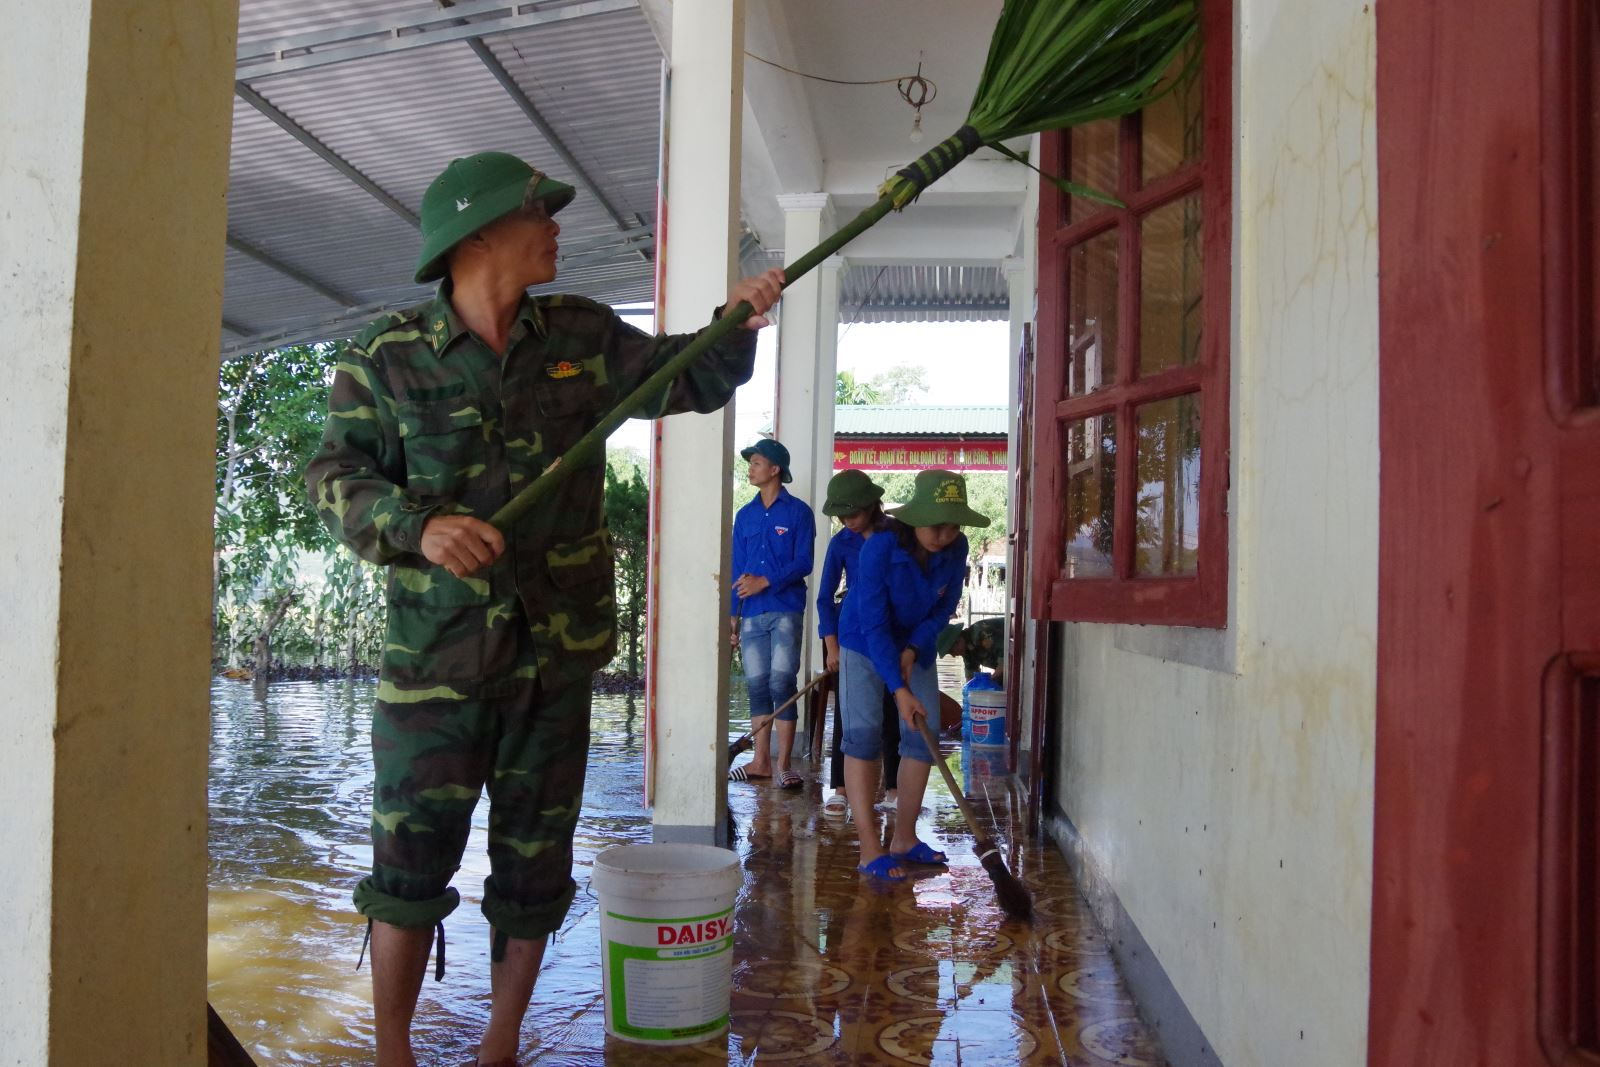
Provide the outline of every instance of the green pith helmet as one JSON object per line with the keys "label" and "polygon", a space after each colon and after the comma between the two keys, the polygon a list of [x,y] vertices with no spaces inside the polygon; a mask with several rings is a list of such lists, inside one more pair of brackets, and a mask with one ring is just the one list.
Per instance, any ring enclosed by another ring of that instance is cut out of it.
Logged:
{"label": "green pith helmet", "polygon": [[836,473],[828,483],[825,502],[822,507],[823,514],[830,516],[843,516],[869,508],[880,501],[884,492],[883,488],[877,485],[862,471],[852,469]]}
{"label": "green pith helmet", "polygon": [[986,527],[990,525],[990,519],[968,507],[965,480],[961,475],[949,470],[922,470],[916,475],[911,501],[889,512],[896,518],[913,527],[953,524],[964,526]]}
{"label": "green pith helmet", "polygon": [[780,469],[780,484],[786,484],[792,481],[790,469],[790,454],[784,445],[772,438],[763,438],[752,445],[741,450],[740,456],[747,461],[755,454],[759,454]]}
{"label": "green pith helmet", "polygon": [[939,656],[947,655],[963,632],[963,628],[957,624],[949,624],[939,633],[936,639],[936,649]]}
{"label": "green pith helmet", "polygon": [[575,188],[550,178],[513,155],[499,152],[484,152],[453,160],[429,186],[422,199],[420,220],[423,243],[414,280],[419,283],[436,280],[446,274],[444,255],[459,242],[503,216],[540,200],[552,217],[574,199]]}

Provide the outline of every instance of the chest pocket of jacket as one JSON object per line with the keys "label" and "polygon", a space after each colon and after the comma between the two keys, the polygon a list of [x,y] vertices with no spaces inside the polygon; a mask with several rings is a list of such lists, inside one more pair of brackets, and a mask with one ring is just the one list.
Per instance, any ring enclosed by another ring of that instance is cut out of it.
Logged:
{"label": "chest pocket of jacket", "polygon": [[608,411],[616,396],[614,387],[605,380],[603,369],[598,372],[589,365],[601,362],[603,357],[597,356],[578,364],[562,364],[558,371],[571,370],[565,376],[555,377],[547,370],[535,384],[533,390],[547,441],[547,450],[559,453],[566,450]]}
{"label": "chest pocket of jacket", "polygon": [[462,484],[485,471],[485,454],[482,411],[465,397],[455,399],[402,402],[398,408],[399,431],[406,459],[406,487],[423,496],[456,496]]}

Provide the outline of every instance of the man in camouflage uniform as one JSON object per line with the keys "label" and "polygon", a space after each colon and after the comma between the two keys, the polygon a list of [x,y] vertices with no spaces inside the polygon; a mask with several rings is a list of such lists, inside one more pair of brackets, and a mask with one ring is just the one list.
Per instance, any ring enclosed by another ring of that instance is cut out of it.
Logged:
{"label": "man in camouflage uniform", "polygon": [[982,666],[994,671],[994,680],[997,685],[1004,685],[1003,674],[1005,647],[1005,624],[1003,616],[995,616],[982,619],[965,628],[955,624],[948,625],[940,634],[936,642],[938,655],[961,655],[964,660],[966,679],[971,680]]}
{"label": "man in camouflage uniform", "polygon": [[[355,890],[355,906],[370,919],[378,1064],[413,1066],[409,1029],[435,928],[443,961],[443,921],[460,899],[449,883],[461,860],[479,793],[488,787],[490,861],[482,908],[494,931],[491,1019],[480,1048],[480,1063],[512,1062],[546,937],[559,927],[573,898],[572,839],[583,793],[593,675],[616,651],[612,547],[603,516],[603,457],[570,471],[547,502],[504,535],[485,520],[556,460],[649,373],[692,340],[692,335],[651,337],[623,323],[609,307],[574,296],[528,297],[527,287],[554,280],[558,227],[551,217],[572,200],[575,190],[502,153],[484,153],[452,162],[423,196],[419,282],[443,279],[434,300],[376,320],[357,336],[336,368],[323,442],[305,475],[313,502],[333,534],[367,560],[389,565],[388,626],[374,722],[373,871]],[[726,307],[746,299],[758,313],[690,368],[641,417],[718,409],[751,374],[757,330],[782,287],[781,271],[734,285]]]}

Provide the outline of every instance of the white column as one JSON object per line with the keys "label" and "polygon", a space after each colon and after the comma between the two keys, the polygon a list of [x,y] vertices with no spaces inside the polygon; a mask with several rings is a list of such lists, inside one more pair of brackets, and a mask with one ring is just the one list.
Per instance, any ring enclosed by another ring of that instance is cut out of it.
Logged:
{"label": "white column", "polygon": [[[819,276],[818,324],[814,373],[815,389],[815,406],[813,418],[815,488],[812,503],[817,512],[817,536],[814,556],[816,563],[814,574],[820,574],[827,544],[833,532],[833,520],[819,512],[826,495],[826,486],[833,473],[837,346],[839,334],[839,300],[845,263],[838,255],[823,261],[815,271]],[[814,625],[815,581],[810,596],[813,614],[808,616],[807,645],[813,670],[821,670],[822,646]]]}
{"label": "white column", "polygon": [[[819,409],[826,398],[828,439],[831,445],[832,371],[825,382],[821,376],[821,354],[824,344],[832,354],[834,328],[822,318],[825,282],[837,283],[837,271],[825,272],[820,266],[786,287],[780,316],[774,435],[790,451],[793,480],[787,489],[815,510],[821,505],[830,465],[820,459]],[[782,194],[777,199],[785,214],[785,258],[792,261],[807,252],[833,231],[831,203],[827,193]],[[801,682],[812,673],[812,639],[802,643]],[[814,632],[814,581],[809,583],[804,633]],[[836,317],[837,294],[835,289],[832,303]],[[819,515],[819,544],[824,519]],[[821,555],[815,561],[820,569]]]}
{"label": "white column", "polygon": [[8,4],[0,58],[0,270],[13,303],[0,399],[0,451],[6,458],[10,520],[0,524],[0,671],[5,687],[5,730],[0,742],[0,846],[7,878],[6,918],[0,938],[0,1060],[43,1067],[104,1062],[201,1066],[206,1060],[206,782],[210,656],[209,603],[214,436],[236,12],[232,0],[186,4],[140,0],[63,0],[52,4]]}
{"label": "white column", "polygon": [[[653,504],[656,514],[649,692],[653,726],[649,750],[654,839],[659,842],[724,843],[729,652],[727,598],[734,412],[731,404],[715,414],[673,416],[659,424]],[[673,5],[665,208],[668,218],[664,262],[665,305],[661,326],[668,332],[690,332],[704,326],[711,309],[724,302],[737,262],[744,15],[744,0],[697,0]]]}

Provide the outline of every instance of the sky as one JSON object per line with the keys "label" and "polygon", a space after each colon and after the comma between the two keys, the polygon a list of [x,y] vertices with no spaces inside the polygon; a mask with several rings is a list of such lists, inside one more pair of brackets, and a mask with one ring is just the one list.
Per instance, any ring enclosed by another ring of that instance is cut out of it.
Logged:
{"label": "sky", "polygon": [[[1004,321],[973,323],[858,323],[840,326],[838,369],[853,372],[858,380],[870,379],[898,365],[923,365],[928,390],[912,402],[925,405],[1000,405],[1008,403],[1009,325]],[[773,419],[777,326],[761,331],[753,379],[739,390],[735,404],[735,437],[738,442],[752,442]],[[649,423],[630,419],[609,438],[611,447],[630,447],[643,454],[648,447]],[[652,329],[648,310],[617,309],[640,329]]]}

